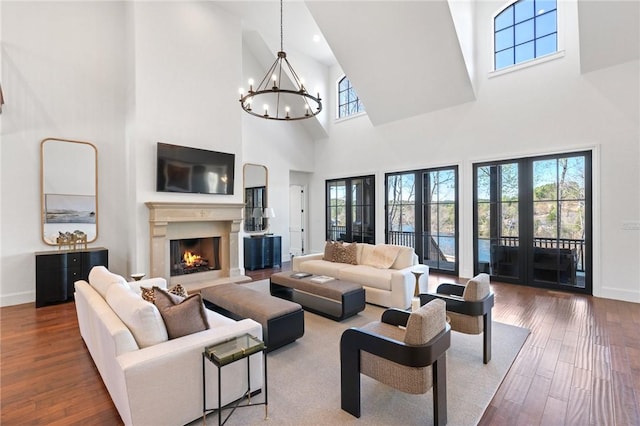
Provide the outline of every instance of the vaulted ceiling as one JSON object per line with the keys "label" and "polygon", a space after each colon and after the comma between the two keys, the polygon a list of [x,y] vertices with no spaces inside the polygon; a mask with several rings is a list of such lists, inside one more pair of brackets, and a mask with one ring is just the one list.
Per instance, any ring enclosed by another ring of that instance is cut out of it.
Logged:
{"label": "vaulted ceiling", "polygon": [[[284,26],[285,50],[291,49],[308,55],[327,67],[337,63],[352,82],[364,104],[371,123],[378,125],[472,101],[475,97],[472,74],[473,28],[468,28],[473,21],[472,0],[466,2],[442,0],[402,1],[284,1]],[[629,61],[640,59],[640,2],[633,0],[578,0],[578,8],[581,68],[584,73]],[[216,3],[231,13],[241,17],[246,30],[245,41],[263,50],[279,48],[280,26],[280,4],[275,1],[229,1]],[[270,58],[264,65],[265,69],[272,62]]]}

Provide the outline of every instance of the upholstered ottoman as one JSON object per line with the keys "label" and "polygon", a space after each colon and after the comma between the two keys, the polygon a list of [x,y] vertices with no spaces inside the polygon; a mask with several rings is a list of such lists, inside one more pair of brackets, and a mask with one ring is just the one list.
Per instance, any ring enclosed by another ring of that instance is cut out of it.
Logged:
{"label": "upholstered ottoman", "polygon": [[298,278],[294,277],[291,272],[281,272],[272,275],[270,279],[270,291],[272,295],[299,303],[308,311],[339,321],[357,314],[365,309],[365,291],[361,285],[343,280],[336,279],[323,283],[316,283],[312,281],[313,276]]}
{"label": "upholstered ottoman", "polygon": [[294,341],[304,335],[304,312],[299,304],[268,295],[236,283],[227,283],[206,288],[201,291],[201,295],[204,300],[206,307],[231,318],[238,320],[246,318],[250,318],[260,323],[263,330],[263,339],[267,347],[266,352],[271,351]]}

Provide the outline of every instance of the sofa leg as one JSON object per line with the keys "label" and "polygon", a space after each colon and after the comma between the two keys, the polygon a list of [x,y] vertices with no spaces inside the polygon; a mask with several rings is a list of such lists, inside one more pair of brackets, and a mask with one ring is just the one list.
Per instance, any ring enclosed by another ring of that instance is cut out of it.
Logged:
{"label": "sofa leg", "polygon": [[447,405],[446,382],[446,359],[444,355],[442,357],[434,362],[432,366],[433,388],[433,409],[434,425],[446,425],[447,421]]}
{"label": "sofa leg", "polygon": [[484,329],[483,334],[483,361],[486,365],[491,359],[492,335],[492,324],[491,311],[489,310],[483,317],[483,325]]}

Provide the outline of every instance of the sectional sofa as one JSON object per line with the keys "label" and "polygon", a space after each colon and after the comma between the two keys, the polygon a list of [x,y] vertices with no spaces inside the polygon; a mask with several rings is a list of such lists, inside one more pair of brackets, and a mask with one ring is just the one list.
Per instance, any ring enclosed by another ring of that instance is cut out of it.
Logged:
{"label": "sectional sofa", "polygon": [[[80,332],[107,389],[125,425],[184,425],[202,416],[202,352],[205,347],[245,333],[262,338],[262,329],[260,324],[250,319],[236,321],[209,310],[204,309],[209,329],[171,339],[156,305],[141,299],[140,286],[166,288],[166,280],[157,278],[128,283],[121,277],[101,266],[92,268],[88,281],[76,281],[75,286],[75,300]],[[226,405],[242,396],[247,388],[247,363],[237,362],[224,367],[222,378],[222,404]],[[218,399],[217,370],[211,362],[206,362],[207,408],[216,408]],[[252,393],[261,390],[263,383],[263,355],[259,353],[251,356],[250,371]]]}

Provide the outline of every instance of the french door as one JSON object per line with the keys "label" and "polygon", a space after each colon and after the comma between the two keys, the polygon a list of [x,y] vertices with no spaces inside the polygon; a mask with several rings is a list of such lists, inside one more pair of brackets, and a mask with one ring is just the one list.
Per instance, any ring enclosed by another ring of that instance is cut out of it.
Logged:
{"label": "french door", "polygon": [[386,231],[386,242],[392,244],[407,245],[413,248],[423,264],[429,265],[432,270],[445,273],[458,274],[458,212],[457,193],[458,181],[457,166],[397,173],[386,174],[386,190],[387,194],[386,207],[387,222]]}
{"label": "french door", "polygon": [[474,166],[474,273],[486,272],[499,281],[525,284],[540,287],[569,290],[591,294],[592,281],[591,272],[591,217],[592,196],[591,191],[591,151],[476,164]]}
{"label": "french door", "polygon": [[360,242],[374,244],[375,238],[375,176],[369,176],[330,180],[326,180],[326,240],[352,242]]}

